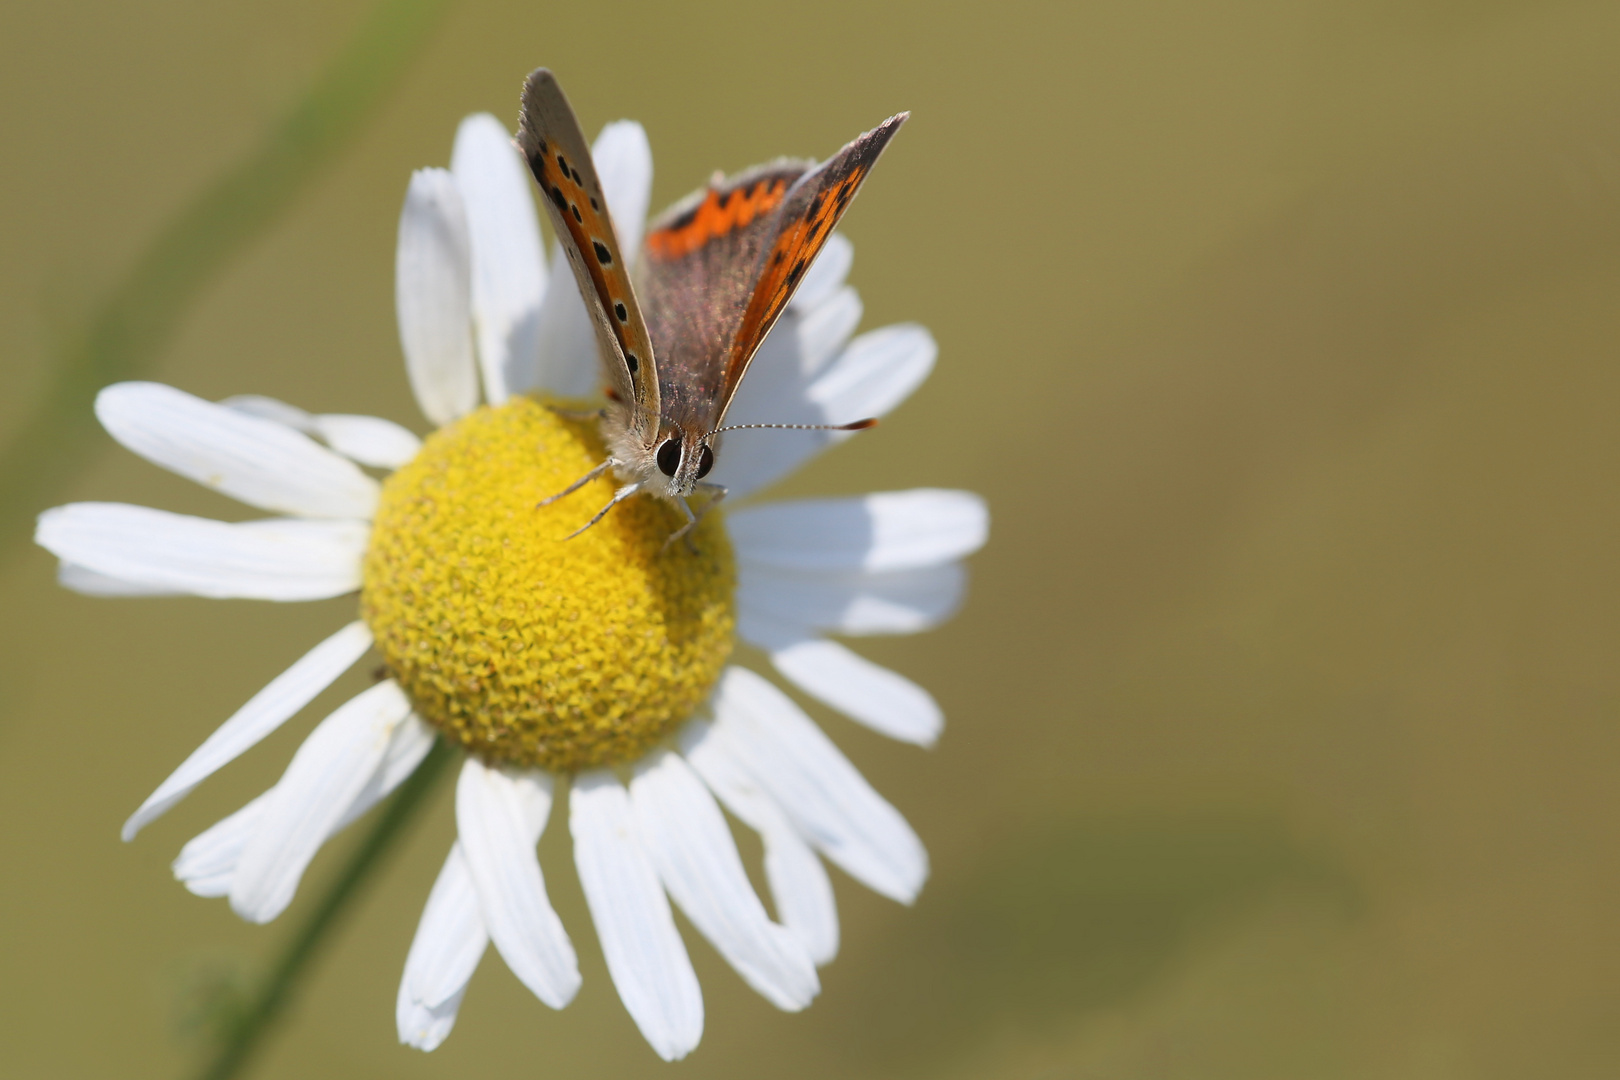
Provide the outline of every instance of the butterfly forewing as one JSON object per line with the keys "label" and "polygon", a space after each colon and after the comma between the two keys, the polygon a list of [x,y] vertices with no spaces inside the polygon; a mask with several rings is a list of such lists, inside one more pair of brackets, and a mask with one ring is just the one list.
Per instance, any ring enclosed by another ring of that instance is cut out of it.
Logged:
{"label": "butterfly forewing", "polygon": [[532,73],[525,82],[519,144],[540,187],[556,235],[566,252],[596,329],[604,367],[620,401],[634,408],[633,426],[656,432],[660,406],[657,363],[650,336],[635,295],[586,142],[571,108],[551,72],[542,68]]}
{"label": "butterfly forewing", "polygon": [[838,154],[801,178],[787,194],[777,214],[776,234],[768,252],[763,253],[754,273],[756,283],[727,353],[722,378],[723,392],[715,424],[722,418],[755,352],[788,304],[811,263],[815,259],[892,136],[908,118],[910,113],[900,113],[846,145]]}
{"label": "butterfly forewing", "polygon": [[649,229],[637,269],[636,287],[645,304],[648,326],[658,357],[661,400],[664,416],[681,429],[705,433],[718,425],[727,358],[733,339],[754,293],[754,270],[776,239],[779,211],[793,185],[814,165],[810,162],[780,161],[727,179],[718,178],[661,216]]}

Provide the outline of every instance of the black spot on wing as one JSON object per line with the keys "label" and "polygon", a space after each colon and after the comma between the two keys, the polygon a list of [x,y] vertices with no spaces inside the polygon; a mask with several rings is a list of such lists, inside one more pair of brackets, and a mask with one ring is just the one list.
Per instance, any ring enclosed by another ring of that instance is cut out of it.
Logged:
{"label": "black spot on wing", "polygon": [[594,211],[600,212],[600,206],[597,199],[593,196],[590,199],[590,203],[593,210]]}
{"label": "black spot on wing", "polygon": [[577,222],[582,223],[582,216],[577,204],[570,203],[569,207],[576,221]]}
{"label": "black spot on wing", "polygon": [[595,255],[599,264],[603,266],[611,265],[613,260],[611,254],[606,246],[600,241],[593,239],[592,244]]}
{"label": "black spot on wing", "polygon": [[625,359],[628,370],[633,376],[639,369],[639,360],[633,353],[625,352]]}
{"label": "black spot on wing", "polygon": [[614,307],[614,311],[616,316],[621,323],[627,322],[628,316],[627,310],[625,306],[622,302],[615,302]]}
{"label": "black spot on wing", "polygon": [[553,185],[551,189],[551,196],[552,200],[559,210],[565,208],[566,204],[566,200],[558,186]]}
{"label": "black spot on wing", "polygon": [[569,168],[565,158],[560,151],[556,156],[557,163],[565,176],[568,174]]}
{"label": "black spot on wing", "polygon": [[570,169],[570,174],[577,185],[578,184],[582,185],[582,180],[580,175],[576,170]]}

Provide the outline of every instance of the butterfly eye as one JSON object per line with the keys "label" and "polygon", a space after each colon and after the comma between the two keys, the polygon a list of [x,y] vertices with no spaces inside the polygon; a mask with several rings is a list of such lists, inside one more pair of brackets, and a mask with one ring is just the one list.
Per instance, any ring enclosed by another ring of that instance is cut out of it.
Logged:
{"label": "butterfly eye", "polygon": [[699,464],[696,474],[696,479],[701,479],[707,475],[713,467],[715,459],[713,451],[708,445],[704,445],[701,449]]}
{"label": "butterfly eye", "polygon": [[673,477],[678,470],[681,458],[681,440],[677,437],[672,437],[664,442],[657,452],[656,458],[659,469],[667,476]]}

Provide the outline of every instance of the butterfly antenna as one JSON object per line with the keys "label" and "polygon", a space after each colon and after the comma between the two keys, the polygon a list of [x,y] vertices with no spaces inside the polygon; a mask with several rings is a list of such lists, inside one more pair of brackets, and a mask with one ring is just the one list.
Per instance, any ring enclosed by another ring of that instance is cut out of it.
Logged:
{"label": "butterfly antenna", "polygon": [[726,426],[711,430],[704,438],[723,432],[752,429],[852,431],[865,430],[876,426],[879,421],[874,417],[839,425],[823,424],[807,424],[761,423]]}

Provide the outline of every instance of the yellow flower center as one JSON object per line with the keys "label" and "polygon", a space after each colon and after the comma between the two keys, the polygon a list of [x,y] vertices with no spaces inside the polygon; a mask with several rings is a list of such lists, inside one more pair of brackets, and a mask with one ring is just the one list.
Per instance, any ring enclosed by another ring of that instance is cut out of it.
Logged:
{"label": "yellow flower center", "polygon": [[606,456],[593,422],[569,421],[535,400],[517,397],[503,406],[481,409],[432,434],[417,457],[386,480],[364,565],[361,610],[390,669],[424,718],[483,759],[565,772],[634,760],[691,714],[711,690],[733,646],[735,573],[732,554],[718,514],[710,514],[689,534],[693,544],[664,542],[685,520],[676,507],[647,495],[628,499],[586,532],[565,540],[611,498],[616,484],[606,475],[546,508],[537,505],[583,475]]}

